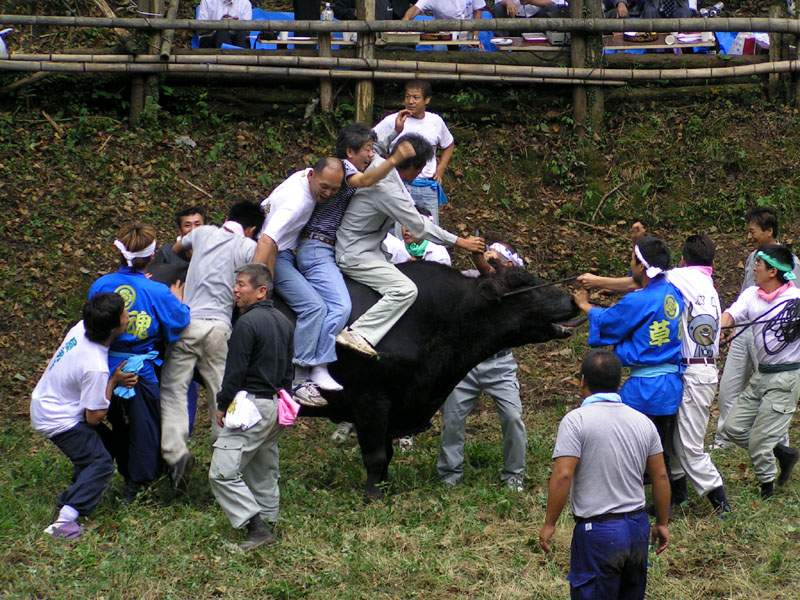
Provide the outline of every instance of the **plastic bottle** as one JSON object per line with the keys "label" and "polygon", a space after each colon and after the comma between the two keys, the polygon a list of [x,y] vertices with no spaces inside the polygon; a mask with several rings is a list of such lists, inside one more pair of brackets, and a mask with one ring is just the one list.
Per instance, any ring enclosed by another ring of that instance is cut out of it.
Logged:
{"label": "plastic bottle", "polygon": [[320,20],[327,21],[334,21],[334,14],[330,2],[326,2],[324,8],[320,14]]}

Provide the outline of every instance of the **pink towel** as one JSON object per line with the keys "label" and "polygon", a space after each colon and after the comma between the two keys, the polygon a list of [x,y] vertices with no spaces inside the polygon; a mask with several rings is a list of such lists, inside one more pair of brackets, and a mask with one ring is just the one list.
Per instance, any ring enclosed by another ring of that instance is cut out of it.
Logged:
{"label": "pink towel", "polygon": [[279,398],[278,403],[278,421],[281,426],[290,426],[294,423],[300,408],[300,404],[294,400],[290,393],[283,389],[278,391]]}

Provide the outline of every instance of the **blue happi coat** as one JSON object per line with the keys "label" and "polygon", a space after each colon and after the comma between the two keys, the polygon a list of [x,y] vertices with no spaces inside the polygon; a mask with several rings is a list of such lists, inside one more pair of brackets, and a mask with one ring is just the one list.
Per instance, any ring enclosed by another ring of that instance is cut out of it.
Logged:
{"label": "blue happi coat", "polygon": [[[190,321],[189,307],[178,300],[165,284],[150,280],[144,274],[129,267],[121,267],[117,272],[106,275],[94,282],[89,291],[89,299],[98,293],[113,292],[120,294],[123,298],[130,317],[129,325],[124,333],[110,344],[109,368],[112,373],[125,358],[125,354],[143,355],[153,350],[156,342],[160,341],[166,344],[177,340],[181,331]],[[158,383],[152,363],[148,359],[138,373],[139,377],[151,383]]]}
{"label": "blue happi coat", "polygon": [[631,376],[621,388],[620,393],[624,403],[645,414],[652,415],[670,415],[676,413],[682,398],[682,381],[680,373],[681,347],[681,334],[680,319],[684,306],[683,298],[675,286],[667,282],[662,274],[650,281],[644,289],[626,294],[616,305],[608,309],[592,308],[589,312],[589,335],[588,342],[591,347],[615,345],[615,352],[623,366],[631,367]]}

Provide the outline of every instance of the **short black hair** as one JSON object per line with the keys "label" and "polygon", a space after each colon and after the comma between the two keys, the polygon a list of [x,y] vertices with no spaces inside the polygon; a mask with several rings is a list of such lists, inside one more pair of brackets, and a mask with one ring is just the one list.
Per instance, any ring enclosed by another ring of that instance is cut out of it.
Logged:
{"label": "short black hair", "polygon": [[94,296],[83,305],[82,312],[86,337],[91,341],[97,343],[105,343],[110,337],[113,330],[120,326],[122,314],[125,307],[123,297],[116,293],[101,293]]}
{"label": "short black hair", "polygon": [[257,234],[263,225],[265,216],[259,204],[249,201],[242,201],[233,205],[230,210],[227,219],[230,221],[238,222],[245,229],[254,226]]}
{"label": "short black hair", "polygon": [[[792,255],[791,249],[784,245],[774,244],[762,246],[760,250],[772,258],[793,268],[794,268],[794,259]],[[786,277],[787,272],[785,271],[777,270],[778,274],[778,279],[783,283],[790,281]],[[776,267],[774,267],[768,263],[766,263],[767,268],[771,269]]]}
{"label": "short black hair", "polygon": [[343,178],[344,176],[345,170],[341,160],[335,157],[325,156],[316,161],[313,166],[313,171],[318,174],[327,169],[341,171]]}
{"label": "short black hair", "polygon": [[410,142],[415,152],[415,156],[406,159],[396,166],[398,170],[403,170],[409,168],[421,169],[434,156],[434,150],[432,145],[420,135],[411,133],[404,135],[396,140],[393,148],[391,154],[395,153],[400,143],[405,142]]}
{"label": "short black hair", "polygon": [[430,210],[424,207],[419,205],[415,205],[415,207],[418,213],[426,217],[432,217],[432,214]]}
{"label": "short black hair", "polygon": [[261,263],[255,263],[251,262],[243,265],[235,270],[236,275],[244,275],[248,277],[251,285],[255,288],[263,286],[267,287],[267,299],[272,298],[273,284],[273,278],[270,269],[265,265]]}
{"label": "short black hair", "polygon": [[682,250],[682,254],[685,264],[691,266],[711,266],[714,260],[716,247],[713,241],[707,235],[690,235],[684,243]]}
{"label": "short black hair", "polygon": [[754,222],[757,225],[764,231],[768,229],[772,229],[772,237],[777,239],[778,235],[778,221],[776,212],[773,208],[767,207],[760,207],[756,206],[749,209],[746,214],[746,223]]}
{"label": "short black hair", "polygon": [[347,158],[347,150],[350,149],[357,153],[368,141],[377,141],[377,136],[373,130],[367,126],[361,123],[352,123],[341,129],[338,135],[336,143],[336,157],[343,160]]}
{"label": "short black hair", "polygon": [[430,84],[427,80],[416,79],[412,79],[406,83],[405,87],[405,91],[408,91],[410,89],[419,89],[422,93],[423,99],[427,99],[432,97],[432,88]]}
{"label": "short black hair", "polygon": [[198,205],[195,205],[184,208],[176,213],[175,214],[174,219],[177,226],[180,227],[182,219],[185,217],[196,214],[199,214],[203,220],[204,225],[206,222],[206,215],[204,210],[202,206]]}
{"label": "short black hair", "polygon": [[618,357],[612,352],[602,349],[598,349],[589,352],[583,359],[580,372],[591,394],[600,393],[617,392],[620,385],[622,373],[622,366]]}
{"label": "short black hair", "polygon": [[[651,237],[642,237],[637,243],[640,253],[650,266],[657,266],[664,270],[668,270],[670,263],[670,250],[666,243],[657,238]],[[641,262],[636,256],[637,264]]]}

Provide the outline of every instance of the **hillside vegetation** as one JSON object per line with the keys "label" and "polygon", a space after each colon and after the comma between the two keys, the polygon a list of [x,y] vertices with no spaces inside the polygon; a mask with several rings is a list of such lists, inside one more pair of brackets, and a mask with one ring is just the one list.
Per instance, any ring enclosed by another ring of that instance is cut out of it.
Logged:
{"label": "hillside vegetation", "polygon": [[[58,544],[40,532],[53,516],[56,492],[69,481],[69,463],[49,444],[30,433],[27,410],[31,391],[68,324],[77,317],[90,283],[116,266],[111,244],[119,227],[136,220],[157,225],[162,244],[175,238],[170,216],[183,205],[201,203],[218,223],[232,201],[261,199],[288,174],[333,151],[334,132],[352,119],[351,90],[341,89],[335,114],[303,118],[305,102],[282,114],[242,119],[209,87],[161,87],[160,107],[150,106],[136,129],[126,125],[126,83],[116,79],[70,79],[58,76],[25,88],[21,95],[0,101],[0,311],[0,450],[4,462],[0,470],[0,583],[10,597],[67,598],[564,598],[567,594],[570,518],[561,519],[553,559],[540,553],[536,541],[543,514],[552,445],[558,420],[578,399],[573,375],[586,348],[584,328],[571,340],[517,350],[530,443],[527,492],[516,496],[499,486],[500,431],[490,402],[469,423],[465,483],[451,491],[438,487],[435,471],[439,424],[419,437],[416,451],[396,457],[386,500],[361,506],[362,469],[354,439],[340,447],[329,441],[332,424],[302,420],[282,438],[282,518],[278,543],[251,555],[237,554],[227,521],[215,504],[202,471],[210,459],[201,421],[193,443],[199,462],[186,500],[173,500],[163,480],[132,507],[122,507],[119,478],[91,521],[87,538],[76,544]],[[709,232],[720,245],[716,277],[726,304],[738,291],[745,248],[743,214],[752,203],[776,206],[786,226],[782,241],[793,245],[800,234],[799,117],[794,109],[769,104],[759,94],[724,100],[710,87],[707,96],[641,104],[609,103],[605,129],[575,139],[566,98],[521,88],[437,88],[430,109],[442,113],[456,137],[456,153],[444,181],[450,203],[441,217],[446,228],[515,242],[533,272],[559,280],[593,268],[602,273],[622,273],[629,259],[629,225],[641,218],[677,252],[686,233]],[[800,486],[796,478],[770,502],[760,501],[744,451],[715,452],[735,510],[725,523],[708,517],[707,501],[695,498],[672,526],[673,546],[651,563],[649,598],[797,598],[800,575]],[[376,118],[399,106],[400,87],[379,86]]]}

